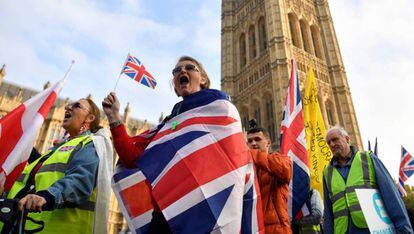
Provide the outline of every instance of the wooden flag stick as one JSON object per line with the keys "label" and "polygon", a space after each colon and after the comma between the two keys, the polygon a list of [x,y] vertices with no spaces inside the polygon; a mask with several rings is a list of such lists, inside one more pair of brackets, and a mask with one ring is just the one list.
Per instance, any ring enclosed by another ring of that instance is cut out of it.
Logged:
{"label": "wooden flag stick", "polygon": [[116,89],[119,82],[120,78],[122,74],[121,72],[118,77],[117,81],[114,88],[113,92],[116,92]]}
{"label": "wooden flag stick", "polygon": [[128,51],[128,54],[123,66],[119,75],[113,91],[114,92],[115,92],[119,81],[123,71],[124,67],[128,60],[129,56],[130,53]]}

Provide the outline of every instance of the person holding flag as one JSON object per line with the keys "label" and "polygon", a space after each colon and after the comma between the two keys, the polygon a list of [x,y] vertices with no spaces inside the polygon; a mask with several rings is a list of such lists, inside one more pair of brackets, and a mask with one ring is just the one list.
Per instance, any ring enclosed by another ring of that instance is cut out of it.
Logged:
{"label": "person holding flag", "polygon": [[119,115],[120,104],[115,93],[112,92],[101,102],[110,124],[115,148],[119,156],[120,162],[113,178],[113,188],[131,230],[138,233],[251,233],[264,232],[261,214],[260,192],[258,188],[249,151],[245,143],[238,111],[230,101],[228,95],[220,91],[211,89],[209,77],[200,62],[189,56],[180,57],[172,72],[174,92],[184,99],[175,105],[171,114],[158,126],[135,137],[129,137]]}
{"label": "person holding flag", "polygon": [[261,197],[264,205],[263,210],[265,225],[265,233],[283,233],[287,234],[292,233],[287,207],[287,199],[289,195],[289,185],[292,175],[292,164],[291,160],[287,155],[283,155],[277,152],[270,152],[271,141],[268,133],[264,128],[257,126],[255,120],[249,120],[250,128],[247,133],[247,143],[250,149],[253,158],[261,193]]}
{"label": "person holding flag", "polygon": [[358,151],[358,149],[350,144],[350,138],[345,129],[339,126],[335,126],[327,131],[326,136],[326,140],[333,154],[332,160],[324,170],[323,175],[324,201],[324,232],[329,233],[350,233],[354,234],[363,233],[370,233],[368,226],[356,194],[355,189],[377,189],[382,201],[386,212],[397,233],[414,233],[410,223],[405,206],[388,171],[376,155],[369,151]]}
{"label": "person holding flag", "polygon": [[52,148],[33,162],[27,165],[21,174],[7,193],[7,198],[14,199],[21,199],[18,203],[19,210],[28,211],[24,229],[29,230],[42,229],[35,221],[44,221],[43,233],[94,233],[95,204],[97,197],[97,178],[99,158],[92,134],[100,131],[100,111],[94,102],[89,99],[81,99],[66,106],[62,126],[68,134],[68,138]]}

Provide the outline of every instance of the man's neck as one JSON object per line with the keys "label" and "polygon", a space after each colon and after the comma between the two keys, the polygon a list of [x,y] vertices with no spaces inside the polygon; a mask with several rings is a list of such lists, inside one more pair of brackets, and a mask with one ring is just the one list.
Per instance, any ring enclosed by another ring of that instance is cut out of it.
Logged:
{"label": "man's neck", "polygon": [[343,166],[346,165],[346,164],[352,156],[352,151],[350,150],[346,157],[337,157],[337,160],[339,164]]}

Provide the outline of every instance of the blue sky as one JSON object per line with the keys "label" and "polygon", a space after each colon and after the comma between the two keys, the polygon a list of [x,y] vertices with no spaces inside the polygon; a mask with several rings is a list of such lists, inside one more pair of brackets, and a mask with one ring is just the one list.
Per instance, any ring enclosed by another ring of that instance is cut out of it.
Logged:
{"label": "blue sky", "polygon": [[[40,90],[47,81],[55,82],[61,79],[71,60],[76,60],[71,76],[61,92],[61,96],[75,99],[92,94],[95,101],[99,103],[107,93],[113,89],[121,67],[129,51],[139,58],[159,82],[155,91],[133,82],[122,76],[117,89],[123,109],[127,102],[131,102],[132,116],[156,122],[161,112],[168,113],[173,105],[179,100],[174,94],[170,85],[171,71],[178,57],[185,54],[199,59],[204,65],[212,81],[212,88],[220,88],[220,60],[221,0],[199,1],[195,0],[153,1],[131,0],[110,1],[84,0],[59,1],[51,0],[29,1],[0,1],[0,63],[7,63],[7,74],[4,80]],[[378,137],[380,156],[394,177],[396,177],[400,158],[400,144],[406,145],[407,150],[414,153],[414,105],[410,103],[414,98],[412,72],[414,61],[414,27],[410,24],[414,23],[414,2],[410,0],[366,0],[362,1],[330,0],[330,6],[342,55],[347,73],[363,141]],[[414,178],[409,182],[414,185]]]}

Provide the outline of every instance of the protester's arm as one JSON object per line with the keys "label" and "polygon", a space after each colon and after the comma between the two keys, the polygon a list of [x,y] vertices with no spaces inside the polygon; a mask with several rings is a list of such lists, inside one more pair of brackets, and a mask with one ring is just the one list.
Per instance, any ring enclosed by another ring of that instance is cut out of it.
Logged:
{"label": "protester's arm", "polygon": [[315,225],[320,224],[323,213],[322,200],[320,195],[318,191],[314,189],[312,191],[312,195],[310,199],[310,203],[311,207],[310,208],[310,214],[296,221],[297,224],[304,225],[308,224],[309,225]]}
{"label": "protester's arm", "polygon": [[123,165],[129,168],[134,167],[137,159],[143,152],[151,140],[152,139],[136,138],[131,138],[128,134],[123,124],[111,129],[112,137],[113,137],[114,147]]}
{"label": "protester's arm", "polygon": [[290,158],[284,155],[276,153],[269,154],[265,152],[260,151],[251,149],[250,151],[252,155],[254,162],[255,166],[262,170],[266,171],[276,178],[277,181],[283,183],[289,183],[292,176],[292,163]]}
{"label": "protester's arm", "polygon": [[65,176],[51,185],[47,190],[39,191],[36,194],[46,199],[45,210],[68,207],[74,207],[86,202],[92,193],[95,186],[98,166],[99,162],[99,158],[95,150],[93,143],[89,143],[73,155],[71,160],[68,164],[65,172]]}
{"label": "protester's arm", "polygon": [[135,161],[142,153],[150,141],[146,142],[139,142],[134,140],[128,135],[124,125],[122,123],[122,119],[119,112],[120,108],[120,103],[114,91],[107,95],[102,102],[103,110],[110,124],[112,136],[114,142],[114,146],[123,165],[129,168],[134,167]]}
{"label": "protester's arm", "polygon": [[323,182],[324,198],[324,212],[323,227],[324,233],[328,233],[329,234],[333,233],[334,228],[333,227],[333,215],[332,204],[329,197],[328,192],[328,190],[325,182],[325,178],[323,178]]}
{"label": "protester's arm", "polygon": [[378,158],[377,156],[373,155],[371,156],[375,170],[375,173],[378,189],[382,197],[384,205],[390,218],[394,225],[397,233],[413,233],[413,229],[412,229],[404,203],[400,195],[397,190],[393,180],[388,171],[383,164]]}

